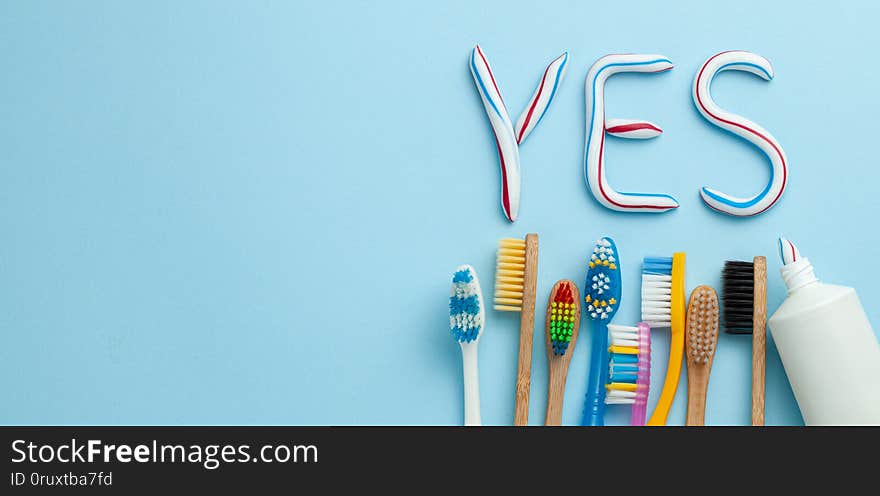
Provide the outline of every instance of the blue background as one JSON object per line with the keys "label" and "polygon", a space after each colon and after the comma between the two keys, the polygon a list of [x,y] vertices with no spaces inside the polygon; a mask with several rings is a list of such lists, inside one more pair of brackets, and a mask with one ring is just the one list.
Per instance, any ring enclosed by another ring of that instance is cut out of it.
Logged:
{"label": "blue background", "polygon": [[[530,423],[543,423],[547,390],[542,308],[553,282],[564,277],[581,283],[590,246],[601,234],[613,236],[621,250],[624,288],[619,324],[638,320],[640,260],[644,255],[688,252],[687,290],[703,283],[718,285],[723,260],[765,254],[769,260],[769,310],[784,299],[775,244],[778,234],[790,236],[813,262],[821,279],[857,287],[872,322],[878,322],[876,256],[877,169],[874,142],[880,4],[854,2],[829,8],[827,2],[738,1],[715,9],[705,2],[309,2],[76,2],[4,1],[0,7],[0,383],[0,423],[56,424],[458,424],[462,422],[461,358],[448,330],[447,298],[452,271],[459,263],[473,263],[490,298],[498,238],[539,232],[541,251]],[[681,209],[662,215],[618,214],[603,208],[591,197],[583,181],[584,79],[591,62],[611,52],[661,53],[673,59],[676,69],[661,75],[619,75],[610,80],[606,92],[608,116],[650,119],[665,128],[664,136],[646,143],[608,139],[609,180],[618,190],[664,192],[679,198]],[[772,60],[777,77],[770,83],[746,73],[724,73],[712,87],[718,104],[762,124],[780,140],[791,162],[790,188],[777,206],[756,218],[736,219],[713,213],[697,196],[704,184],[744,197],[760,190],[770,174],[759,150],[702,120],[689,97],[693,76],[704,59],[727,48],[752,50]],[[567,49],[571,63],[553,106],[522,148],[523,190],[519,221],[510,225],[501,214],[496,149],[466,62],[475,42],[484,48],[513,117],[523,109],[547,63]],[[483,423],[512,424],[519,315],[490,312],[480,348]],[[750,338],[724,335],[720,340],[709,389],[707,424],[748,424],[750,407]],[[770,345],[767,370],[767,424],[802,423],[775,348]],[[571,366],[563,421],[580,421],[589,347],[583,333]],[[662,382],[669,337],[655,333],[655,384]],[[685,420],[685,374],[669,422]],[[614,412],[607,423],[626,424],[629,413]]]}

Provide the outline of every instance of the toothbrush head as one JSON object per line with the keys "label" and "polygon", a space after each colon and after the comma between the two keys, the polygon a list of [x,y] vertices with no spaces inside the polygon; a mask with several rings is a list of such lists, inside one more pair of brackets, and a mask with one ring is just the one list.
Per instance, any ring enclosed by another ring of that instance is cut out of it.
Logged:
{"label": "toothbrush head", "polygon": [[726,261],[722,273],[722,298],[724,306],[723,321],[725,332],[732,334],[751,334],[753,327],[754,299],[754,263],[741,261]]}
{"label": "toothbrush head", "polygon": [[551,292],[550,301],[548,305],[546,321],[548,345],[553,356],[564,356],[567,350],[574,347],[577,337],[580,318],[579,291],[575,284],[568,280],[559,280]]}
{"label": "toothbrush head", "polygon": [[[726,332],[732,334],[753,334],[755,325],[763,328],[766,315],[766,258],[762,256],[755,256],[752,262],[738,261],[726,261],[722,273],[722,284],[723,324]],[[780,245],[784,247],[783,259],[791,260],[789,263],[802,259],[794,246],[782,238]]]}
{"label": "toothbrush head", "polygon": [[618,310],[621,293],[621,280],[619,263],[619,255],[612,239],[608,237],[603,237],[596,242],[589,260],[584,292],[585,296],[586,313],[591,319],[599,321],[610,321]]}
{"label": "toothbrush head", "polygon": [[609,372],[606,389],[605,403],[632,405],[631,426],[641,426],[645,424],[647,402],[650,384],[651,358],[650,327],[645,322],[641,322],[636,326],[608,325],[609,339]]}
{"label": "toothbrush head", "polygon": [[501,311],[522,312],[526,259],[526,243],[524,239],[510,238],[500,239],[496,260],[496,272],[494,302],[494,310]]}
{"label": "toothbrush head", "polygon": [[646,257],[643,259],[641,301],[641,319],[646,322],[653,328],[669,328],[671,324],[671,294],[673,257]]}
{"label": "toothbrush head", "polygon": [[450,326],[453,338],[461,344],[476,342],[479,338],[483,329],[485,312],[481,290],[475,270],[469,265],[462,265],[457,268],[452,278],[452,283],[449,300]]}
{"label": "toothbrush head", "polygon": [[700,285],[692,291],[687,311],[685,330],[686,338],[685,342],[688,367],[698,366],[711,367],[718,339],[719,319],[718,297],[714,289],[705,285]]}

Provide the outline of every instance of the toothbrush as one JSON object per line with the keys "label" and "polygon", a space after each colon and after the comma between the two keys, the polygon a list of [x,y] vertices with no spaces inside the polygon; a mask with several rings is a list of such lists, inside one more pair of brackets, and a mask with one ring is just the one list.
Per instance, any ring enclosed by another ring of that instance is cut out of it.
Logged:
{"label": "toothbrush", "polygon": [[561,419],[565,386],[569,366],[577,338],[580,321],[580,297],[576,284],[569,280],[560,280],[554,286],[550,294],[546,318],[546,339],[549,369],[548,395],[545,424],[549,426],[556,426],[561,425]]}
{"label": "toothbrush", "polygon": [[646,419],[646,410],[650,383],[651,359],[650,326],[641,321],[636,327],[609,324],[608,329],[610,336],[611,345],[608,350],[609,354],[609,378],[606,386],[607,392],[605,401],[606,405],[619,404],[632,405],[631,426],[644,426]]}
{"label": "toothbrush", "polygon": [[520,329],[514,424],[518,426],[524,426],[528,424],[530,385],[535,310],[538,251],[538,234],[527,234],[524,240],[508,238],[500,240],[497,256],[494,307],[497,311],[521,312]]}
{"label": "toothbrush", "polygon": [[485,316],[482,294],[475,270],[469,265],[463,265],[458,267],[453,275],[449,301],[450,319],[450,326],[453,338],[460,344],[463,362],[464,384],[464,414],[466,426],[481,426],[477,345],[483,329]]}
{"label": "toothbrush", "polygon": [[590,258],[585,285],[585,297],[586,313],[593,323],[590,368],[588,377],[586,398],[582,426],[599,426],[604,425],[605,398],[609,372],[606,354],[608,350],[608,325],[618,309],[621,292],[621,282],[618,253],[612,238],[604,237],[597,241]]}
{"label": "toothbrush", "polygon": [[691,295],[687,310],[686,329],[686,356],[688,384],[688,394],[687,417],[686,426],[703,426],[705,422],[706,397],[710,373],[718,338],[719,317],[718,298],[714,289],[708,286],[702,285],[694,289]]}
{"label": "toothbrush", "polygon": [[669,328],[671,332],[669,359],[665,378],[658,402],[646,425],[652,426],[665,425],[673,401],[676,393],[680,376],[684,346],[685,292],[684,286],[686,257],[685,253],[677,252],[671,257],[647,257],[643,260],[642,279],[642,320],[648,323],[652,328]]}
{"label": "toothbrush", "polygon": [[725,331],[732,334],[752,334],[752,399],[751,420],[753,426],[764,426],[766,340],[766,257],[756,256],[752,262],[732,261],[726,262],[722,273],[723,285],[722,297],[724,305],[724,323]]}

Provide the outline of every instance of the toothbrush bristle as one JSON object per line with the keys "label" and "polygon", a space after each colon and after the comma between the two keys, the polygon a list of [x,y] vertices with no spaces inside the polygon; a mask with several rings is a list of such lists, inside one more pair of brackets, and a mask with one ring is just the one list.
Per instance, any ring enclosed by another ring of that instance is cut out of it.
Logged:
{"label": "toothbrush bristle", "polygon": [[575,321],[579,314],[579,309],[575,297],[575,290],[570,283],[565,280],[559,283],[555,296],[550,304],[549,315],[549,335],[554,355],[563,356],[568,348],[572,339],[575,326]]}
{"label": "toothbrush bristle", "polygon": [[631,425],[636,426],[645,425],[647,400],[650,387],[651,359],[651,331],[646,322],[640,322],[636,327],[610,324],[607,326],[609,335],[609,371],[606,386],[605,404],[622,404],[631,406]]}
{"label": "toothbrush bristle", "polygon": [[722,273],[723,324],[726,332],[733,334],[752,334],[753,326],[754,292],[754,266],[753,262],[735,261],[726,261]]}
{"label": "toothbrush bristle", "polygon": [[584,292],[585,296],[584,301],[586,313],[591,319],[600,320],[610,320],[618,309],[621,290],[620,280],[619,259],[616,247],[610,238],[605,237],[598,240],[590,256]]}
{"label": "toothbrush bristle", "polygon": [[460,343],[469,343],[478,339],[483,328],[484,310],[481,290],[474,268],[468,265],[459,266],[453,275],[449,301],[450,319],[450,326],[453,338]]}
{"label": "toothbrush bristle", "polygon": [[647,257],[643,259],[641,298],[641,319],[653,328],[669,328],[671,324],[671,297],[672,275],[672,257]]}
{"label": "toothbrush bristle", "polygon": [[634,404],[636,400],[637,385],[639,364],[639,327],[608,324],[609,340],[609,370],[608,381],[606,385],[606,404]]}
{"label": "toothbrush bristle", "polygon": [[524,285],[526,241],[522,239],[507,238],[500,240],[497,254],[494,305],[495,310],[521,312]]}
{"label": "toothbrush bristle", "polygon": [[692,292],[687,311],[687,319],[685,328],[686,338],[686,352],[689,363],[707,365],[713,358],[718,339],[719,315],[717,293],[709,286],[699,286]]}

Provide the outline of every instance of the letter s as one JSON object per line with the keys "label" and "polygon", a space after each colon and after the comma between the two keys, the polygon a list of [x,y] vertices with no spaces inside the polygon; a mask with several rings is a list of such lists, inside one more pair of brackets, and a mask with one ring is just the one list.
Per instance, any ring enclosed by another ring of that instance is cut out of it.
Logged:
{"label": "letter s", "polygon": [[26,443],[24,440],[15,440],[12,444],[12,448],[14,452],[20,454],[20,458],[16,459],[14,457],[11,461],[14,463],[19,463],[23,462],[27,459],[25,452],[20,449],[18,445]]}
{"label": "letter s", "polygon": [[778,141],[766,130],[759,125],[719,107],[711,97],[710,88],[712,80],[717,73],[727,70],[734,70],[750,72],[768,81],[773,78],[773,71],[770,62],[762,56],[744,51],[729,51],[719,53],[709,58],[701,67],[694,81],[693,90],[693,98],[698,111],[711,123],[743,138],[755,145],[768,156],[772,167],[770,181],[760,193],[748,198],[738,198],[707,187],[702,188],[701,197],[708,206],[721,212],[736,216],[750,216],[760,214],[773,206],[780,199],[788,180],[788,165],[785,153]]}

